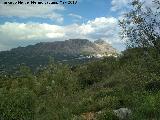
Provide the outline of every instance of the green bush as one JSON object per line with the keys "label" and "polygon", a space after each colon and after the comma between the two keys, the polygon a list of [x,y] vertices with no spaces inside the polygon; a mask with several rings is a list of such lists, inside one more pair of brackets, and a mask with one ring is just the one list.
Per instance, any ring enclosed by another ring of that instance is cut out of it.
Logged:
{"label": "green bush", "polygon": [[147,94],[140,103],[139,106],[138,105],[135,109],[135,116],[134,114],[135,119],[137,118],[139,120],[140,118],[143,119],[160,119],[160,102],[159,104],[160,98],[160,94],[158,93],[155,95]]}
{"label": "green bush", "polygon": [[113,112],[114,111],[108,110],[106,110],[101,113],[97,115],[97,120],[118,120],[120,119],[116,116],[115,115]]}
{"label": "green bush", "polygon": [[149,91],[155,92],[160,90],[160,81],[150,81],[152,82],[148,82],[145,86],[145,88],[148,92]]}
{"label": "green bush", "polygon": [[0,95],[0,119],[3,120],[34,120],[35,114],[35,108],[36,100],[35,96],[33,92],[27,89],[17,89],[8,91],[5,92],[1,92]]}

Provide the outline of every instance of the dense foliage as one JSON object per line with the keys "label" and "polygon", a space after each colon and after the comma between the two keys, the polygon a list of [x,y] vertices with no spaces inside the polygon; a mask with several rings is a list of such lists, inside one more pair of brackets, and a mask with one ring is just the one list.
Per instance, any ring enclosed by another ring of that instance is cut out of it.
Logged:
{"label": "dense foliage", "polygon": [[2,120],[34,120],[63,120],[70,119],[76,120],[84,119],[87,117],[93,117],[100,120],[112,120],[117,119],[112,110],[124,107],[130,108],[132,111],[132,119],[140,120],[145,119],[160,119],[160,106],[159,102],[160,98],[160,57],[154,56],[154,52],[151,48],[151,54],[144,58],[143,49],[139,48],[129,49],[123,52],[124,53],[117,58],[113,57],[104,58],[104,59],[77,66],[72,67],[62,64],[56,64],[52,63],[46,67],[40,70],[35,74],[32,73],[29,68],[24,66],[19,70],[18,75],[1,75],[0,98],[0,116]]}
{"label": "dense foliage", "polygon": [[[69,66],[65,64],[52,62],[47,66],[42,67],[36,72],[32,72],[28,66],[20,66],[20,70],[13,72],[16,74],[7,74],[1,71],[0,78],[0,120],[84,120],[89,120],[93,119],[102,120],[118,120],[113,111],[119,108],[129,108],[132,112],[132,116],[128,119],[133,120],[160,120],[160,57],[159,46],[152,45],[146,46],[144,45],[140,46],[141,42],[143,45],[142,39],[131,39],[136,36],[133,34],[129,34],[130,42],[137,43],[133,48],[129,48],[117,57],[108,57],[100,60],[96,60],[91,62],[74,66]],[[155,39],[145,38],[146,41],[155,40],[159,42],[158,36]],[[138,21],[137,24],[143,25],[142,21]],[[130,14],[131,19],[135,14]],[[144,37],[137,34],[138,37]],[[136,2],[132,5],[138,4]],[[139,17],[135,19],[139,19]]]}

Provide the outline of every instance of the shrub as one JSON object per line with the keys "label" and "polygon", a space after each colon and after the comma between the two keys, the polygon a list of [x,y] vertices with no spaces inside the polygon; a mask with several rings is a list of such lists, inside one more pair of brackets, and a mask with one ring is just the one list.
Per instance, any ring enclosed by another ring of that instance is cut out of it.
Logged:
{"label": "shrub", "polygon": [[35,103],[36,101],[35,96],[32,91],[30,91],[27,89],[17,89],[15,90],[7,91],[0,94],[0,119],[3,120],[34,120],[35,112]]}
{"label": "shrub", "polygon": [[119,120],[117,116],[116,117],[112,110],[107,110],[103,112],[102,113],[97,115],[97,119],[100,120]]}
{"label": "shrub", "polygon": [[160,89],[160,81],[150,81],[152,82],[148,82],[145,86],[145,90],[150,91],[154,91],[152,92],[159,91]]}

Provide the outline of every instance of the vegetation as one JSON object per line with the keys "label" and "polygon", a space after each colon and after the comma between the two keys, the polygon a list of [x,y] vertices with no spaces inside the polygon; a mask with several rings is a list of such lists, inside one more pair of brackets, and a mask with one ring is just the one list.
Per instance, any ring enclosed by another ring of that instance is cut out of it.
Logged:
{"label": "vegetation", "polygon": [[[133,48],[129,48],[117,57],[108,57],[100,60],[96,60],[88,63],[75,66],[69,66],[64,64],[60,64],[52,62],[47,66],[41,67],[36,73],[31,71],[29,67],[23,66],[14,74],[10,74],[0,73],[0,119],[3,120],[81,120],[94,118],[98,120],[119,120],[112,111],[119,108],[129,108],[132,112],[131,120],[160,120],[160,54],[156,47],[151,45],[147,46],[139,46],[144,43],[139,38],[133,39],[129,36],[131,45],[133,40],[136,40]],[[159,36],[152,40],[159,42]],[[139,5],[139,3],[133,3],[135,4]],[[133,35],[131,31],[130,35]],[[147,43],[150,39],[149,37]]]}
{"label": "vegetation", "polygon": [[160,42],[159,29],[160,23],[159,19],[160,11],[159,13],[160,8],[159,6],[160,4],[158,0],[154,0],[153,3],[155,8],[150,8],[143,5],[144,3],[139,2],[139,0],[133,0],[131,3],[131,11],[124,15],[124,19],[119,22],[122,29],[121,36],[122,34],[122,38],[127,38],[127,45],[130,47],[153,47],[159,50],[160,46]]}
{"label": "vegetation", "polygon": [[69,66],[62,64],[55,64],[53,63],[44,68],[40,70],[35,74],[30,71],[28,67],[23,67],[19,70],[18,75],[8,75],[10,76],[1,75],[0,98],[0,115],[2,120],[10,120],[14,119],[27,120],[34,120],[32,119],[41,120],[50,120],[83,119],[87,113],[89,114],[93,114],[95,118],[102,120],[115,120],[117,119],[113,112],[114,109],[117,109],[122,107],[126,107],[131,109],[133,113],[131,119],[140,119],[138,120],[147,119],[160,119],[160,106],[159,102],[160,98],[160,70],[159,72],[160,64],[160,57],[156,58],[152,57],[150,60],[146,60],[142,54],[143,49],[137,48],[126,50],[123,54],[117,58],[112,57],[106,58],[102,60],[92,62],[79,66],[74,67],[74,69]]}

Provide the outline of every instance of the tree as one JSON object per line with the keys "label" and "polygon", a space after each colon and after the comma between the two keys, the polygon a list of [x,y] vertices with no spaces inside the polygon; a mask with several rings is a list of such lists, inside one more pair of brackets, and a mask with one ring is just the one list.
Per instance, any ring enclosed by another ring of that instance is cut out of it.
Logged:
{"label": "tree", "polygon": [[156,7],[154,8],[149,8],[144,5],[144,3],[143,3],[138,0],[133,0],[130,5],[131,5],[131,10],[127,13],[125,14],[123,19],[119,21],[119,24],[122,30],[121,35],[121,37],[126,39],[127,46],[132,48],[136,47],[140,47],[145,48],[152,47],[159,51],[160,51],[160,32],[159,34],[160,28],[160,22],[159,18],[160,14],[160,6],[159,8],[160,3],[158,0],[154,0],[152,4]]}

